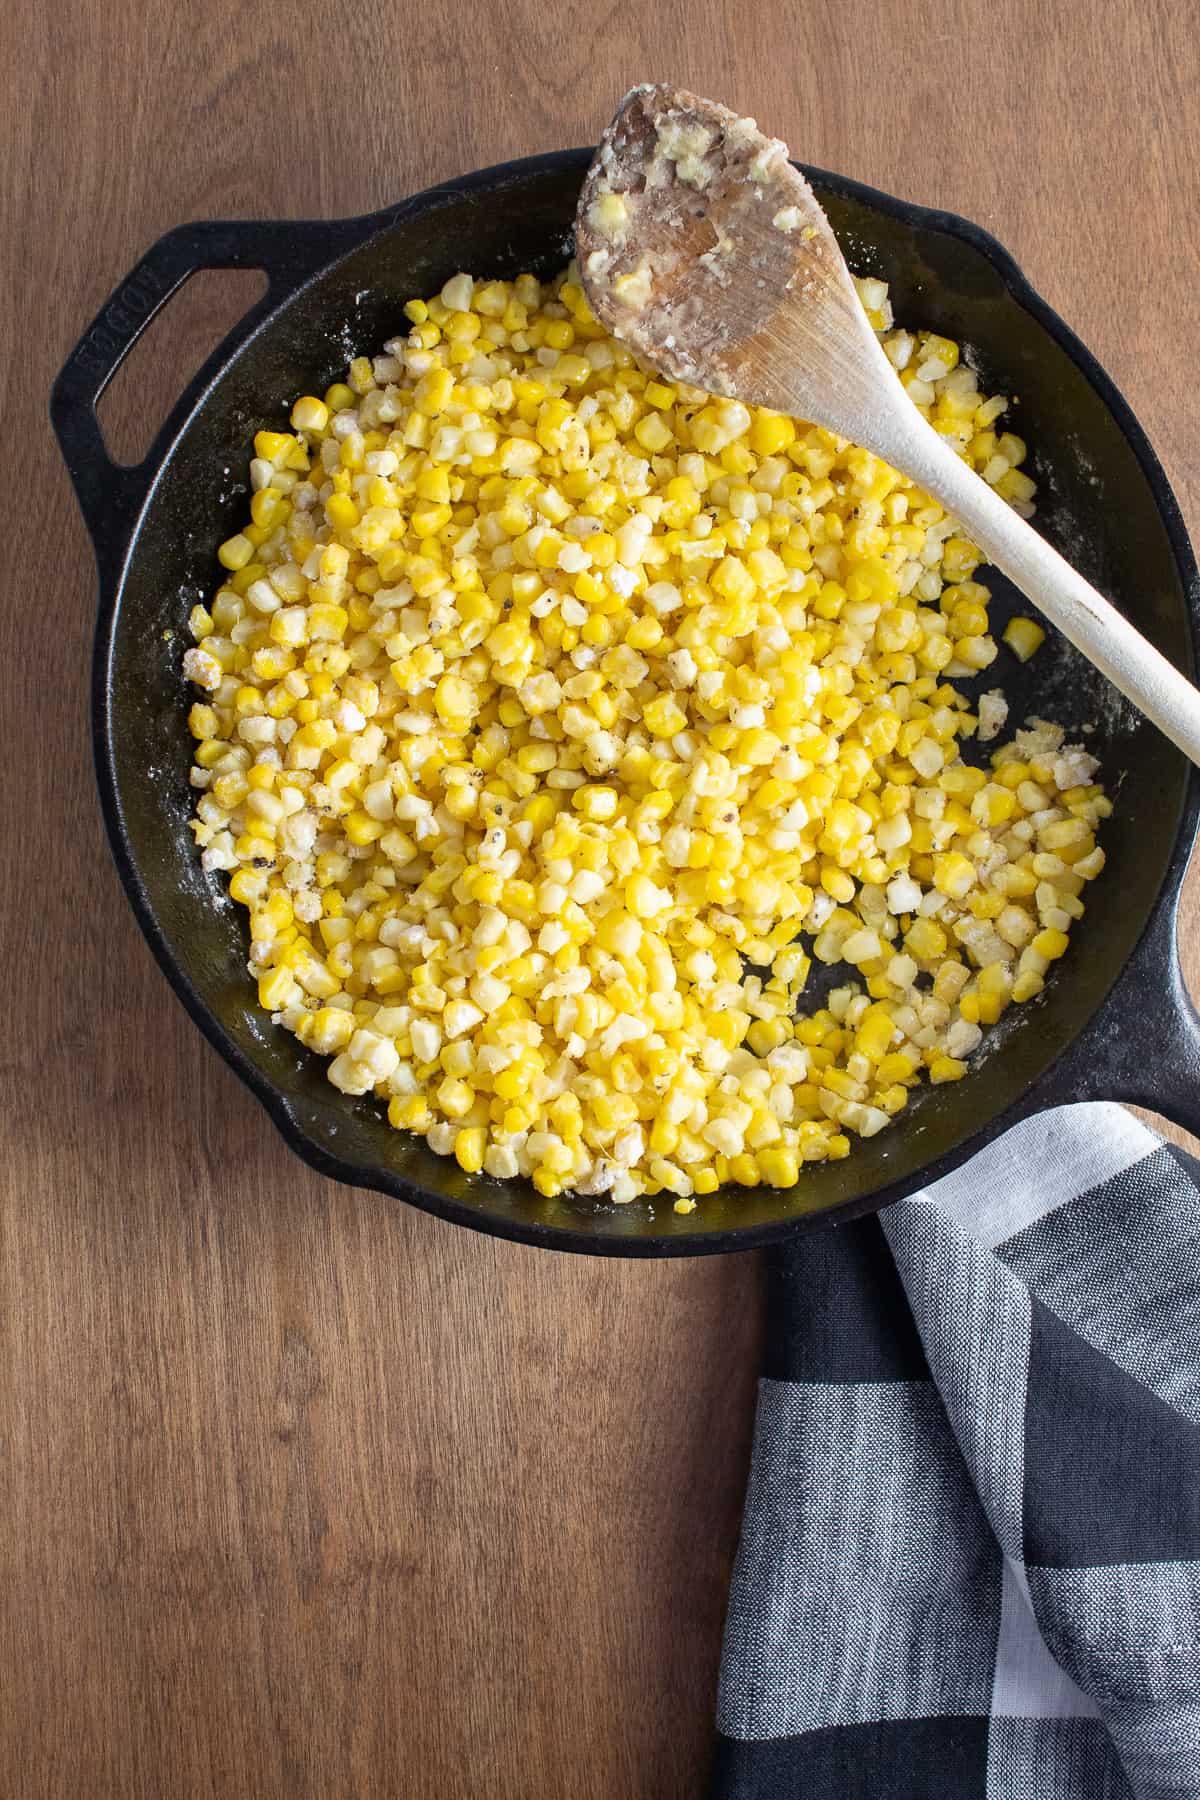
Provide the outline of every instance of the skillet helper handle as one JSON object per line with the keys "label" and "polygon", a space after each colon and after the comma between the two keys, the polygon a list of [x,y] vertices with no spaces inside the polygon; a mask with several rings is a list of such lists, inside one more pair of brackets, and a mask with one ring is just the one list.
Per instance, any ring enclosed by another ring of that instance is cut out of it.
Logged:
{"label": "skillet helper handle", "polygon": [[1159,1108],[1174,1122],[1200,1139],[1200,1017],[1187,992],[1181,985],[1178,1008],[1172,1017],[1174,1044],[1168,1046],[1170,1077],[1169,1084],[1170,1092],[1160,1097]]}
{"label": "skillet helper handle", "polygon": [[[172,434],[177,414],[190,405],[208,377],[251,333],[262,316],[302,285],[305,279],[338,252],[363,236],[349,221],[313,222],[210,221],[179,226],[156,241],[114,291],[80,339],[57,378],[51,394],[51,420],[102,569],[124,552],[131,528],[161,458],[162,442]],[[262,269],[268,277],[268,290],[225,338],[174,410],[145,459],[135,466],[120,465],[109,455],[96,411],[97,403],[128,354],[152,320],[194,273],[210,269]]]}
{"label": "skillet helper handle", "polygon": [[1177,905],[1162,905],[1118,982],[1087,1029],[1050,1073],[1047,1092],[1039,1098],[1039,1107],[1079,1100],[1114,1099],[1155,1111],[1200,1139],[1200,1015],[1185,986],[1177,952]]}
{"label": "skillet helper handle", "polygon": [[1149,985],[1141,992],[1142,1013],[1137,1025],[1118,1040],[1115,1054],[1122,1060],[1115,1073],[1120,1098],[1155,1111],[1200,1139],[1200,1016],[1187,990],[1172,942],[1168,978],[1156,993]]}

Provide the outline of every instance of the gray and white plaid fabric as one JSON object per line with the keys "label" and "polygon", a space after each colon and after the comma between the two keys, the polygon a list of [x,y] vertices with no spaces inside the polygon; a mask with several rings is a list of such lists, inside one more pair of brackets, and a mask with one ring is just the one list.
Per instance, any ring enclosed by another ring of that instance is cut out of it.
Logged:
{"label": "gray and white plaid fabric", "polygon": [[1196,1800],[1200,1795],[1200,1167],[1115,1106],[1087,1104],[1040,1115],[1018,1126],[959,1171],[874,1219],[807,1238],[771,1259],[767,1354],[745,1514],[726,1627],[712,1795],[723,1800]]}

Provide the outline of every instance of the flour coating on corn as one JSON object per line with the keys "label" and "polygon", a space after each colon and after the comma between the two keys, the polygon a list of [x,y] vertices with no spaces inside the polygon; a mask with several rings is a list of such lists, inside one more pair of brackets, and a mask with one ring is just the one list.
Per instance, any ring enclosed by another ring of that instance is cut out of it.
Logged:
{"label": "flour coating on corn", "polygon": [[[205,692],[192,710],[197,847],[250,915],[250,965],[262,1007],[329,1062],[335,1087],[386,1101],[390,1121],[473,1171],[626,1201],[663,1192],[684,1212],[723,1182],[791,1186],[805,1163],[841,1157],[903,1110],[918,1083],[960,1079],[986,1025],[1039,992],[1104,861],[1094,830],[1110,810],[1091,758],[1037,721],[976,768],[960,760],[960,740],[1003,729],[1003,694],[985,695],[978,716],[953,684],[997,659],[976,552],[937,505],[884,463],[824,430],[655,378],[595,322],[573,272],[551,284],[451,279],[435,299],[408,304],[409,331],[255,439],[249,522],[219,549],[225,582],[192,616],[184,674]],[[1008,501],[1031,511],[1025,452],[948,339],[893,329],[884,283],[859,282],[860,295],[912,400]],[[847,972],[822,1007],[804,1007],[810,956]],[[1036,625],[1013,639],[1020,655],[1036,650]]]}

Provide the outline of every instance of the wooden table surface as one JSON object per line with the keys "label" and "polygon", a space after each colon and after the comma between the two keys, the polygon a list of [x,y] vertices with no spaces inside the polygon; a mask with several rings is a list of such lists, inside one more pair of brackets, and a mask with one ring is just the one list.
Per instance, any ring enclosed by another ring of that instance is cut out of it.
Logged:
{"label": "wooden table surface", "polygon": [[[192,216],[331,216],[367,210],[470,167],[592,138],[626,85],[664,74],[752,112],[811,161],[976,219],[997,233],[1110,369],[1150,431],[1195,529],[1200,526],[1200,439],[1194,415],[1200,72],[1191,0],[1096,0],[1077,31],[1055,0],[911,0],[595,8],[558,3],[244,5],[18,0],[6,23],[0,355],[5,444],[2,964],[8,984],[0,1099],[7,1123],[0,1196],[0,1795],[16,1797],[367,1797],[623,1800],[702,1793],[723,1608],[746,1467],[758,1336],[758,1270],[752,1258],[624,1265],[534,1252],[467,1233],[318,1178],[293,1158],[171,998],[127,911],[102,840],[88,757],[86,690],[93,580],[89,548],[44,418],[51,377],[82,325],[155,235]],[[204,277],[172,305],[105,404],[114,443],[138,450],[187,375],[248,298],[236,278]],[[1200,901],[1192,884],[1190,964],[1200,946]]]}

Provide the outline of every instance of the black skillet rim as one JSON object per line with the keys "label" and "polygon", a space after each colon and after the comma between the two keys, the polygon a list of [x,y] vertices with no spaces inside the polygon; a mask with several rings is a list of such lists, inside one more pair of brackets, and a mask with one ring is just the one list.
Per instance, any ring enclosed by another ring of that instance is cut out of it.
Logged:
{"label": "black skillet rim", "polygon": [[[417,1187],[380,1166],[368,1170],[330,1154],[301,1127],[287,1099],[225,1032],[176,959],[146,893],[123,821],[109,723],[109,669],[121,594],[145,514],[165,466],[215,381],[290,300],[368,242],[441,199],[483,188],[501,190],[508,181],[544,170],[585,169],[594,151],[583,146],[500,163],[438,184],[374,215],[317,226],[320,232],[345,228],[331,255],[278,300],[269,294],[247,335],[222,345],[183,392],[147,461],[153,464],[115,568],[102,583],[92,671],[92,739],[102,812],[114,861],[139,925],[172,989],[206,1039],[256,1097],[291,1150],[318,1173],[347,1186],[379,1192],[453,1224],[538,1248],[628,1258],[682,1257],[759,1250],[811,1230],[842,1224],[873,1213],[951,1172],[1021,1119],[1041,1109],[1038,1097],[1091,1032],[1116,988],[1139,959],[1149,938],[1168,947],[1168,974],[1178,895],[1200,824],[1200,771],[1191,769],[1168,869],[1130,956],[1078,1033],[1023,1096],[957,1147],[923,1166],[918,1176],[883,1185],[827,1211],[697,1235],[614,1237],[579,1228],[521,1222],[483,1213],[441,1194]],[[1161,464],[1133,410],[1097,359],[1031,284],[1011,254],[987,230],[953,212],[918,205],[811,165],[798,165],[818,191],[832,191],[918,227],[959,239],[984,256],[996,270],[1013,300],[1033,316],[1079,368],[1111,413],[1147,479],[1163,522],[1188,605],[1193,665],[1200,660],[1200,578],[1181,510]],[[292,227],[298,236],[314,227],[304,220]],[[1046,1106],[1064,1097],[1043,1095]]]}

